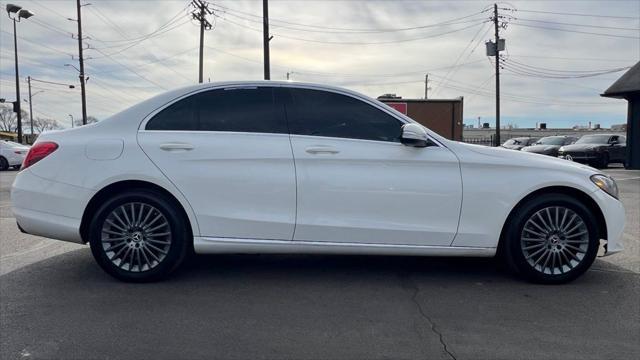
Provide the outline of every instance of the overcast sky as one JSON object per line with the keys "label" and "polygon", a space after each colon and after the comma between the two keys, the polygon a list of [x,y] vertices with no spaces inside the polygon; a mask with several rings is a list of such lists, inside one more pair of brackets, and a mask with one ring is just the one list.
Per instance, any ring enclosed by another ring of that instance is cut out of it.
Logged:
{"label": "overcast sky", "polygon": [[[483,1],[271,1],[271,78],[282,81],[290,71],[294,81],[315,82],[343,86],[373,97],[386,93],[395,93],[406,98],[424,98],[424,75],[430,74],[429,98],[464,98],[465,123],[493,122],[495,107],[493,94],[495,87],[493,60],[486,57],[484,42],[494,37],[490,19],[493,3]],[[501,73],[502,105],[502,123],[530,127],[537,122],[547,122],[549,127],[569,127],[593,122],[607,126],[626,122],[626,102],[598,96],[625,71],[591,76],[635,64],[640,58],[640,1],[517,1],[498,3],[507,26],[500,33],[506,39],[505,68]],[[83,29],[89,49],[85,53],[86,59],[88,114],[101,119],[160,92],[197,82],[199,27],[190,19],[188,1],[112,1],[92,0],[83,9]],[[35,116],[56,118],[64,125],[69,123],[69,115],[81,118],[80,95],[76,69],[65,64],[77,65],[78,44],[70,35],[77,32],[76,15],[75,1],[11,1],[37,14],[17,25],[22,98],[27,98],[26,77],[76,85],[76,89],[39,82],[33,84]],[[214,28],[205,33],[205,81],[263,79],[261,21],[262,1],[209,1],[216,16],[209,16]],[[12,102],[15,98],[12,23],[3,11],[0,17],[0,96]],[[8,1],[0,1],[3,10]]]}

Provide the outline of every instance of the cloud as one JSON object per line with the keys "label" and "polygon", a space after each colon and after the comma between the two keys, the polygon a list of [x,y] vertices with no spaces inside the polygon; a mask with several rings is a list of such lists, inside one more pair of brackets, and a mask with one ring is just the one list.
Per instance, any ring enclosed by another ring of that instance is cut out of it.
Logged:
{"label": "cloud", "polygon": [[[270,1],[272,79],[285,79],[288,71],[295,80],[345,86],[375,97],[383,93],[396,93],[406,98],[421,98],[424,93],[424,74],[430,73],[432,95],[444,98],[465,97],[465,119],[472,121],[478,117],[491,121],[494,114],[494,69],[485,55],[484,42],[493,36],[492,24],[481,22],[490,16],[490,12],[478,13],[493,4],[475,1],[275,1]],[[196,82],[198,73],[198,26],[189,17],[188,1],[92,1],[92,5],[82,7],[84,31],[91,49],[86,50],[88,114],[103,118],[162,91]],[[519,11],[501,10],[504,15],[510,15],[509,25],[500,32],[507,42],[505,56],[528,66],[565,73],[629,66],[640,59],[640,41],[636,39],[603,36],[598,34],[639,37],[640,31],[620,29],[640,27],[640,3],[627,1],[553,1],[523,2],[513,1],[499,6]],[[514,122],[524,128],[542,119],[552,127],[569,126],[594,119],[606,126],[626,121],[625,102],[602,98],[598,95],[623,73],[576,79],[546,79],[515,74],[504,68],[501,78],[503,123]],[[75,22],[66,19],[77,17],[73,1],[18,1],[22,6],[35,12],[36,16],[18,24],[21,77],[77,84],[77,72],[66,63],[77,66],[77,42],[70,36],[77,31]],[[205,81],[262,79],[261,1],[212,1],[218,17],[211,18],[215,28],[205,34]],[[34,99],[34,113],[51,115],[65,123],[69,113],[80,118],[79,85],[73,90],[38,83],[39,93]],[[0,27],[0,97],[14,98],[12,23],[3,17]],[[636,17],[632,19],[564,15],[556,13],[576,13]],[[361,29],[395,29],[430,25],[441,25],[403,31],[365,32]],[[589,34],[552,30],[558,28],[593,33]],[[21,82],[21,93],[26,97],[26,82]],[[460,19],[452,24],[440,24],[451,19]],[[349,42],[347,45],[321,42]]]}

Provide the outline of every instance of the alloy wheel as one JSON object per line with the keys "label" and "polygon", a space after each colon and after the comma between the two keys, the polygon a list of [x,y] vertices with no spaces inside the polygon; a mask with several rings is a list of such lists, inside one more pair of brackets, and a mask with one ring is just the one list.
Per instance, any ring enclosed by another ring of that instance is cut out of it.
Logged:
{"label": "alloy wheel", "polygon": [[581,216],[569,208],[561,206],[550,206],[537,211],[526,221],[522,231],[520,240],[522,252],[527,263],[538,272],[551,275],[558,275],[568,273],[582,262],[586,255],[589,248],[589,242],[590,236],[588,228]]}
{"label": "alloy wheel", "polygon": [[136,202],[128,202],[113,209],[105,219],[101,231],[101,241],[103,250],[112,264],[121,269],[132,272],[143,272],[152,269],[160,264],[168,256],[172,238],[170,225],[164,214],[156,208],[146,203]]}

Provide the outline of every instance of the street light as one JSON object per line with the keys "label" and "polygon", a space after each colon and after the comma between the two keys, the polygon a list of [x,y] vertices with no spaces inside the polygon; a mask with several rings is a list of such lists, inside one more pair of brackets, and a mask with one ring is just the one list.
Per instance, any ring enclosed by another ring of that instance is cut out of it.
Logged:
{"label": "street light", "polygon": [[6,10],[9,18],[13,20],[14,40],[14,49],[15,71],[16,92],[17,108],[15,109],[17,113],[17,141],[22,144],[22,124],[20,99],[19,76],[18,56],[16,23],[22,19],[26,19],[31,17],[35,14],[30,11],[25,9],[20,6],[13,4],[6,4]]}

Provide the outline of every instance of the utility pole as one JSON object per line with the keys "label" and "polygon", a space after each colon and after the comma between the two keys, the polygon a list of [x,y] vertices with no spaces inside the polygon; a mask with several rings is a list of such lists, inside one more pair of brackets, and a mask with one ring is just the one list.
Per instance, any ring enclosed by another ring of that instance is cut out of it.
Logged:
{"label": "utility pole", "polygon": [[495,146],[501,146],[500,139],[500,61],[499,52],[500,54],[499,45],[499,26],[498,9],[497,4],[494,4],[494,17],[493,17],[495,32],[495,77],[496,83],[495,85],[496,95],[495,99],[496,103],[496,133]]}
{"label": "utility pole", "polygon": [[84,65],[83,50],[82,39],[83,41],[82,30],[81,11],[81,7],[80,0],[77,0],[77,13],[78,35],[79,57],[79,77],[81,88],[82,114],[82,124],[86,126],[87,120],[86,101],[85,78]]}
{"label": "utility pole", "polygon": [[263,38],[264,60],[264,80],[270,80],[270,54],[269,43],[272,37],[269,36],[269,31],[268,8],[268,0],[263,0]]}
{"label": "utility pole", "polygon": [[428,74],[425,74],[425,100],[428,99],[428,92],[429,88],[428,83]]}
{"label": "utility pole", "polygon": [[199,57],[199,83],[203,83],[203,58],[204,36],[204,31],[212,29],[212,25],[206,18],[206,14],[212,15],[213,11],[208,8],[209,4],[201,0],[193,0],[191,4],[196,9],[192,13],[192,18],[200,22],[200,34]]}
{"label": "utility pole", "polygon": [[31,81],[31,77],[29,76],[27,77],[28,83],[28,87],[29,103],[30,123],[30,128],[31,140],[29,141],[33,141],[34,130],[33,127],[33,117],[32,100]]}
{"label": "utility pole", "polygon": [[14,35],[14,39],[15,71],[16,93],[16,102],[17,106],[13,109],[15,110],[17,115],[17,142],[22,144],[23,136],[22,126],[21,107],[19,80],[18,53],[17,43],[16,26],[16,21],[17,20],[13,19]]}

